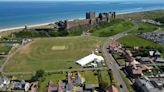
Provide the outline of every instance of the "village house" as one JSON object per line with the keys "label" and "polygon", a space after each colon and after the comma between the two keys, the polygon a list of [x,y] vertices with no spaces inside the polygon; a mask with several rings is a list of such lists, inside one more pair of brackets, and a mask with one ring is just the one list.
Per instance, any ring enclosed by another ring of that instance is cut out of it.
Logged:
{"label": "village house", "polygon": [[117,88],[113,85],[108,86],[105,90],[107,91],[105,92],[119,92]]}
{"label": "village house", "polygon": [[142,76],[143,72],[146,72],[150,70],[151,69],[144,64],[141,64],[137,61],[136,60],[133,56],[130,50],[126,50],[125,52],[127,56],[128,60],[127,58],[127,61],[125,65],[125,68],[129,75],[134,78],[137,78]]}
{"label": "village house", "polygon": [[134,84],[135,88],[137,91],[138,92],[164,92],[164,90],[163,86],[164,88],[163,84],[157,81],[150,80],[150,79],[146,77],[143,77],[135,79],[135,83]]}
{"label": "village house", "polygon": [[8,87],[9,89],[10,80],[6,77],[0,77],[0,90],[2,90],[2,91],[7,89]]}

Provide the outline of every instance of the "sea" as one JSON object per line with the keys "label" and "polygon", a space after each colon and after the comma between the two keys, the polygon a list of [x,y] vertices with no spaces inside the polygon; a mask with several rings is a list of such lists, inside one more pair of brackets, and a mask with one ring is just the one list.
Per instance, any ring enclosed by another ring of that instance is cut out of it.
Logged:
{"label": "sea", "polygon": [[87,11],[94,11],[98,13],[101,12],[106,12],[115,11],[116,13],[120,13],[135,12],[153,10],[160,9],[164,9],[164,1],[163,3],[159,2],[154,3],[146,2],[131,2],[127,1],[121,2],[110,2],[106,1],[102,2],[98,1],[84,2],[85,1],[73,2],[51,2],[53,1],[45,2],[33,2],[35,1],[27,2],[20,2],[2,2],[1,0],[0,5],[0,29],[15,27],[27,25],[39,24],[44,23],[53,22],[61,20],[69,19],[84,18]]}

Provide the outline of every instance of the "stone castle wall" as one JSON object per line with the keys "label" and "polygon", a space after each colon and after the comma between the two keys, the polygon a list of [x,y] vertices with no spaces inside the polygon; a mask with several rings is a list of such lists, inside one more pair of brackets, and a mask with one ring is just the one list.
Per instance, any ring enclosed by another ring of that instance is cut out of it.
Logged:
{"label": "stone castle wall", "polygon": [[68,29],[79,26],[84,25],[89,25],[90,24],[90,20],[88,19],[82,19],[84,20],[79,20],[67,21],[66,19],[65,23],[66,29]]}
{"label": "stone castle wall", "polygon": [[96,18],[96,13],[94,12],[87,12],[86,15],[86,19],[78,20],[69,21],[67,20],[64,21],[64,27],[65,29],[69,29],[75,27],[82,26],[83,25],[87,25],[98,24],[102,22],[109,22],[114,19],[116,18],[116,13],[114,12],[103,13],[99,13],[99,14]]}

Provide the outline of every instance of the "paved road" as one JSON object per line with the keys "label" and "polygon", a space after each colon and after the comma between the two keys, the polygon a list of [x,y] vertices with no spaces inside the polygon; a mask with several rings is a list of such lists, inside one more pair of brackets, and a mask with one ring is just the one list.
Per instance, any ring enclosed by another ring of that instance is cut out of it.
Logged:
{"label": "paved road", "polygon": [[[110,68],[112,72],[114,77],[118,83],[119,86],[120,84],[124,87],[119,89],[121,90],[119,91],[124,92],[129,92],[126,86],[126,85],[122,79],[120,74],[119,73],[119,68],[117,64],[116,66],[116,62],[111,54],[109,53],[107,47],[108,49],[109,43],[105,43],[103,47],[103,52],[106,59],[106,61],[108,68]],[[109,40],[108,42],[110,42]]]}
{"label": "paved road", "polygon": [[104,44],[102,50],[103,48],[103,53],[105,57],[108,68],[110,68],[112,72],[114,77],[116,80],[118,84],[118,85],[122,85],[123,87],[124,88],[119,88],[120,92],[129,92],[127,87],[122,78],[119,72],[120,69],[112,55],[109,53],[107,47],[108,49],[109,45],[112,41],[112,40],[116,40],[126,35],[127,33],[128,32],[138,28],[137,24],[135,27],[126,31],[113,36],[108,38],[107,42]]}
{"label": "paved road", "polygon": [[[101,67],[97,68],[85,68],[79,69],[81,68],[77,69],[64,69],[58,70],[54,70],[44,71],[47,73],[53,73],[66,72],[79,71],[79,72],[82,71],[88,71],[101,70],[109,70],[109,68],[105,67]],[[11,72],[5,73],[5,72],[1,74],[6,75],[30,75],[34,73],[35,72]]]}

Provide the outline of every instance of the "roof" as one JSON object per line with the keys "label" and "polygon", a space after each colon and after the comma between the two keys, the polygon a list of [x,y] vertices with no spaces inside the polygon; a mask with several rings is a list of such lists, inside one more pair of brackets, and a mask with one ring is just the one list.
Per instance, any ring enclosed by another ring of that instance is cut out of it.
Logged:
{"label": "roof", "polygon": [[51,81],[49,81],[48,86],[47,92],[51,92],[56,91],[58,90],[58,86],[56,85]]}
{"label": "roof", "polygon": [[77,87],[76,92],[83,92],[83,88],[81,87]]}
{"label": "roof", "polygon": [[147,65],[141,64],[139,65],[134,65],[132,71],[133,74],[142,74],[142,71],[150,69],[146,66]]}
{"label": "roof", "polygon": [[153,56],[154,55],[154,51],[149,51],[150,56]]}
{"label": "roof", "polygon": [[99,84],[85,84],[85,89],[91,89],[99,87]]}
{"label": "roof", "polygon": [[76,61],[76,63],[81,64],[79,65],[84,66],[89,63],[90,63],[95,60],[97,62],[105,61],[103,60],[105,59],[101,56],[95,55],[94,53],[92,54],[91,54],[81,59]]}
{"label": "roof", "polygon": [[66,90],[72,90],[73,86],[71,83],[67,83],[69,84],[66,84]]}
{"label": "roof", "polygon": [[159,62],[164,62],[164,58],[157,58],[156,61]]}
{"label": "roof", "polygon": [[117,88],[113,85],[110,86],[106,88],[106,92],[119,92]]}
{"label": "roof", "polygon": [[150,61],[150,58],[148,57],[143,57],[142,56],[141,61],[146,61],[144,62],[149,61]]}
{"label": "roof", "polygon": [[164,89],[159,89],[159,87],[157,87],[156,83],[155,85],[153,81],[153,83],[148,79],[150,78],[137,78],[139,79],[135,79],[135,84],[139,85],[138,86],[140,90],[141,89],[145,92],[164,92]]}
{"label": "roof", "polygon": [[156,50],[155,55],[161,55],[161,54],[158,50],[157,52]]}

